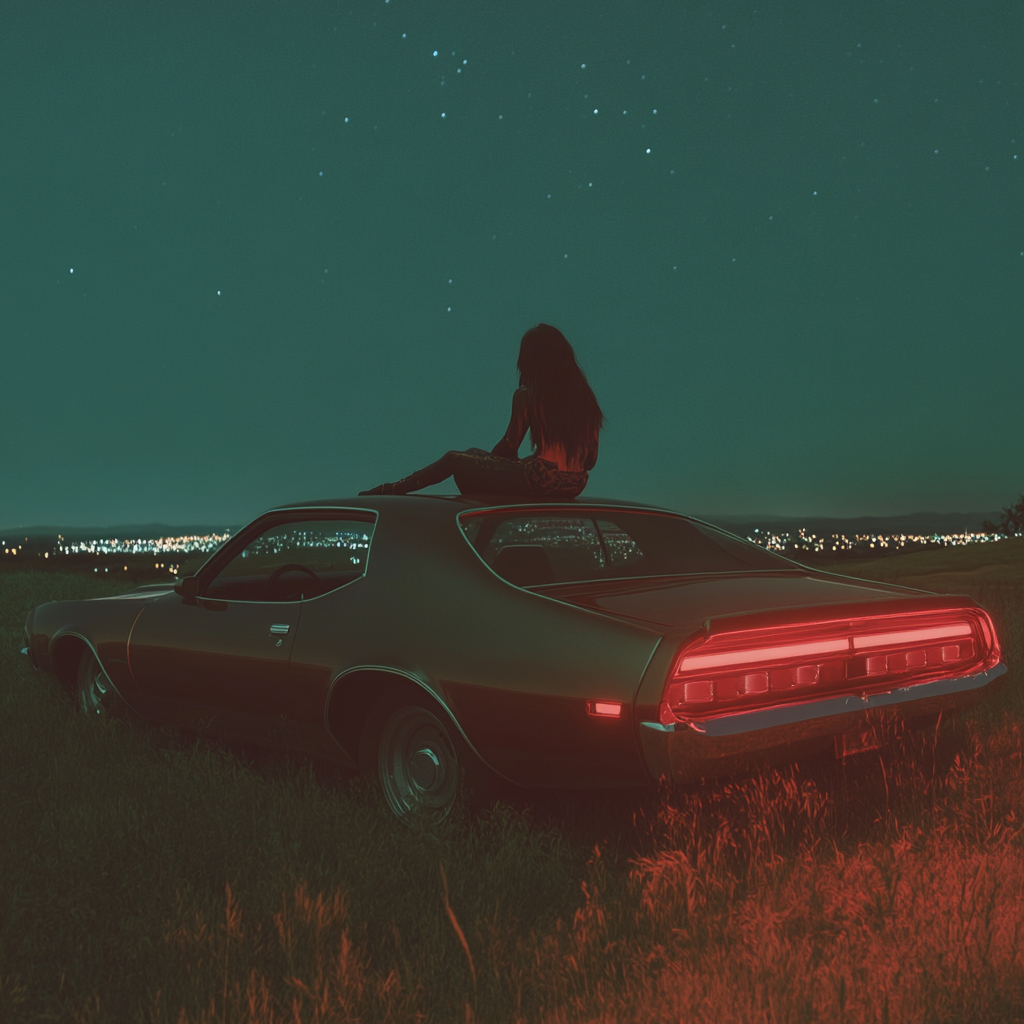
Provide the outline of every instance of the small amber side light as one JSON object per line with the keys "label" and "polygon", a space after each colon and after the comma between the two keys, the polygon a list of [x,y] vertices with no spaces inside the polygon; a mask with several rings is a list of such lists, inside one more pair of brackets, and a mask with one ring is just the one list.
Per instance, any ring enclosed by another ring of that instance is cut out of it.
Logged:
{"label": "small amber side light", "polygon": [[588,713],[595,716],[604,717],[617,718],[621,716],[622,705],[618,702],[588,700],[586,703]]}

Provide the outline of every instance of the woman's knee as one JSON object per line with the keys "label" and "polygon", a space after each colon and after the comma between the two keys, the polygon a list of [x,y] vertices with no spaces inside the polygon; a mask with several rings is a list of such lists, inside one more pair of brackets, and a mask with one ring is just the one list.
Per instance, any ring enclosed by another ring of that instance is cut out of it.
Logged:
{"label": "woman's knee", "polygon": [[478,455],[471,451],[453,450],[446,453],[443,457],[444,462],[453,472],[457,469],[473,469],[479,466]]}

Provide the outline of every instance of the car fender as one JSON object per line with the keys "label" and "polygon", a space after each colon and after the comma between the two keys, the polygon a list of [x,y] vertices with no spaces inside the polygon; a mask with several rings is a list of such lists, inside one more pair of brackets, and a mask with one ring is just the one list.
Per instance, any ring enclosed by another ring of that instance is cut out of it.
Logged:
{"label": "car fender", "polygon": [[362,726],[366,716],[379,698],[372,688],[375,680],[382,682],[381,691],[390,684],[395,685],[410,683],[441,707],[464,742],[478,759],[491,771],[504,778],[483,756],[466,733],[440,687],[419,675],[391,666],[375,664],[365,664],[350,667],[337,675],[330,684],[324,712],[324,722],[327,733],[354,767],[358,762],[358,751]]}
{"label": "car fender", "polygon": [[149,701],[139,689],[131,673],[128,658],[128,643],[133,627],[153,595],[137,595],[136,600],[125,600],[136,595],[127,594],[119,597],[74,601],[53,602],[39,606],[33,612],[28,622],[29,644],[40,670],[57,678],[62,685],[70,690],[75,686],[78,662],[83,650],[91,650],[114,689],[131,709],[145,717],[149,709]]}

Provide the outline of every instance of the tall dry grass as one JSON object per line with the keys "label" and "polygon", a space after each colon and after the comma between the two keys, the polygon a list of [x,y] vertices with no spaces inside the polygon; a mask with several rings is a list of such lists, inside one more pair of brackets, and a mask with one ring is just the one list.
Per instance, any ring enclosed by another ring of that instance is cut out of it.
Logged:
{"label": "tall dry grass", "polygon": [[0,581],[0,619],[6,632],[0,667],[0,1019],[181,1022],[500,1021],[1008,1021],[1024,1019],[1024,772],[1019,701],[1023,602],[1011,594],[1000,612],[1017,631],[1004,645],[1014,676],[997,709],[902,737],[882,753],[818,762],[673,792],[535,798],[474,818],[463,812],[441,835],[416,834],[387,821],[361,784],[280,759],[258,759],[155,729],[80,720],[55,690],[38,684],[9,651],[22,606],[39,598],[34,583]]}

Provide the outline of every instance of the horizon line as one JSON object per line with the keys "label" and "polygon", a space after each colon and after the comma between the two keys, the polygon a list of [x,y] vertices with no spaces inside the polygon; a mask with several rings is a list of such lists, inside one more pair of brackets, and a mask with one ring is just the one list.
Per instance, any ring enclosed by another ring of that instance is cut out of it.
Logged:
{"label": "horizon line", "polygon": [[[975,510],[944,512],[924,509],[912,512],[851,514],[843,515],[820,513],[786,514],[770,512],[752,513],[718,512],[688,512],[682,513],[704,521],[724,519],[740,522],[814,520],[829,520],[842,521],[862,519],[895,519],[922,516],[999,516],[1001,510]],[[227,524],[222,521],[171,523],[157,521],[143,522],[125,522],[99,525],[47,524],[19,524],[0,527],[0,534],[26,531],[39,534],[59,533],[63,531],[121,531],[157,527],[173,530],[182,529],[226,530],[235,531],[252,519],[237,523]]]}

